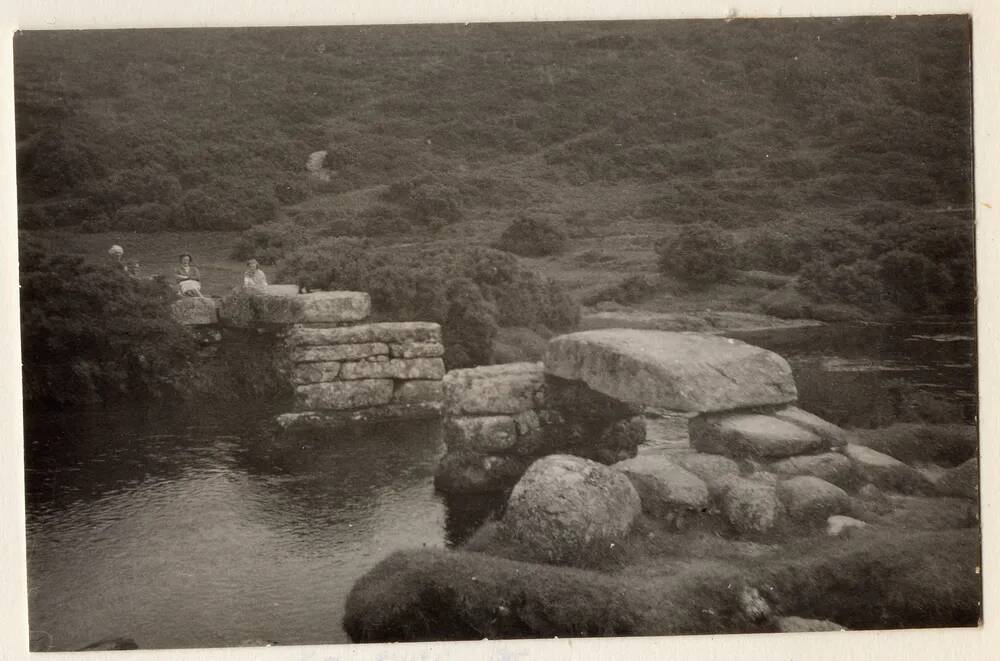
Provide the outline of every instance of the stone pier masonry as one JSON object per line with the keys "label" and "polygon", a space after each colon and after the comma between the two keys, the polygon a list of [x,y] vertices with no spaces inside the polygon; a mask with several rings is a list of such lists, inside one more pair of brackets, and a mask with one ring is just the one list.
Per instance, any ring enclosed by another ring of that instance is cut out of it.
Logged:
{"label": "stone pier masonry", "polygon": [[436,416],[440,414],[444,365],[440,325],[427,322],[364,323],[370,314],[370,298],[366,292],[336,291],[299,294],[282,284],[259,290],[239,291],[223,299],[189,298],[174,303],[174,317],[192,328],[217,326],[230,333],[273,333],[277,368],[294,393],[293,411],[279,416],[277,422],[282,430],[315,429],[363,419]]}

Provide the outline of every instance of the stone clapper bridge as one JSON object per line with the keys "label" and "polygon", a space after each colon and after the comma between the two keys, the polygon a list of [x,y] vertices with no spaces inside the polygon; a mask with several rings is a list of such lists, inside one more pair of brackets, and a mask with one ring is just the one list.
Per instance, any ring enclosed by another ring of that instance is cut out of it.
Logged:
{"label": "stone clapper bridge", "polygon": [[[293,411],[276,416],[279,432],[315,431],[364,420],[442,416],[447,449],[435,476],[435,488],[446,493],[504,492],[515,487],[531,466],[544,457],[571,455],[576,470],[595,470],[600,464],[628,477],[646,513],[676,518],[717,505],[738,532],[765,533],[783,517],[825,517],[849,512],[850,492],[863,484],[912,493],[932,492],[933,485],[918,471],[890,457],[850,443],[846,431],[793,405],[798,395],[790,366],[777,354],[739,341],[710,334],[627,329],[600,329],[557,336],[549,342],[544,362],[506,364],[445,371],[440,326],[429,322],[369,322],[370,300],[367,293],[340,291],[299,294],[295,285],[274,285],[262,290],[241,291],[222,299],[184,298],[174,305],[175,317],[204,336],[225,339],[225,333],[265,333],[275,344],[274,369],[294,392]],[[637,453],[646,436],[644,407],[676,412],[687,417],[691,450],[668,456],[663,452]]]}

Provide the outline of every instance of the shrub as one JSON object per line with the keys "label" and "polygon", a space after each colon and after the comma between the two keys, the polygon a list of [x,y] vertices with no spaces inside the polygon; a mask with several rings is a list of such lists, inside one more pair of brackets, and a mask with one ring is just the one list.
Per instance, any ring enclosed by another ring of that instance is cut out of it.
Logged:
{"label": "shrub", "polygon": [[601,290],[589,296],[583,301],[585,305],[594,305],[601,302],[610,301],[624,305],[640,302],[657,292],[660,288],[654,280],[646,276],[636,275],[626,278],[617,284]]}
{"label": "shrub", "polygon": [[925,256],[906,251],[898,250],[883,255],[878,261],[878,273],[888,298],[906,312],[925,312],[930,308],[931,295],[935,292],[947,289],[949,284],[947,274]]}
{"label": "shrub", "polygon": [[269,223],[253,227],[243,232],[238,239],[231,253],[232,258],[240,261],[255,258],[262,264],[273,264],[282,259],[292,250],[306,242],[305,232],[302,228],[287,222],[281,223]]}
{"label": "shrub", "polygon": [[825,261],[811,262],[802,268],[799,281],[799,290],[816,302],[841,302],[859,306],[866,309],[880,309],[885,298],[877,264],[869,260],[859,260],[849,264],[832,265]]}
{"label": "shrub", "polygon": [[334,239],[302,247],[290,253],[279,265],[277,278],[319,289],[350,289],[370,292],[375,317],[396,320],[421,320],[441,323],[446,346],[446,362],[450,368],[489,363],[492,356],[492,345],[499,327],[530,327],[541,333],[570,330],[579,320],[579,306],[558,286],[521,267],[512,255],[485,248],[463,248],[452,246],[375,247],[356,239]]}
{"label": "shrub", "polygon": [[782,273],[795,273],[802,265],[800,253],[795,250],[793,241],[788,234],[769,228],[763,228],[750,234],[740,245],[740,262],[743,269],[767,271]]}
{"label": "shrub", "polygon": [[194,347],[190,336],[170,318],[168,306],[176,297],[172,287],[157,282],[130,278],[117,269],[87,265],[78,257],[46,253],[33,242],[22,236],[20,242],[21,326],[25,400],[30,403],[80,404],[130,394],[163,394],[172,390]]}
{"label": "shrub", "polygon": [[675,238],[662,238],[656,245],[660,271],[685,281],[703,285],[727,281],[733,276],[735,263],[735,244],[730,233],[711,223],[684,226]]}
{"label": "shrub", "polygon": [[526,216],[522,216],[510,224],[501,235],[496,245],[497,248],[523,256],[536,257],[544,256],[558,253],[564,250],[566,245],[566,234],[561,228],[548,220]]}
{"label": "shrub", "polygon": [[175,209],[167,205],[154,202],[144,204],[128,205],[120,208],[114,217],[113,226],[118,229],[139,232],[154,232],[166,230],[172,225],[175,214]]}

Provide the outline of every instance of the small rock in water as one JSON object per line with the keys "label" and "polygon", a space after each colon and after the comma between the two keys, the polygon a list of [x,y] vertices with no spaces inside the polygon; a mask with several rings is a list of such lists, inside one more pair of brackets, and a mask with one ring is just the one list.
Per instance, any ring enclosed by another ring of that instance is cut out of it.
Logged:
{"label": "small rock in water", "polygon": [[842,515],[832,515],[827,520],[827,534],[831,536],[838,536],[846,531],[866,527],[868,524],[863,521],[850,517]]}

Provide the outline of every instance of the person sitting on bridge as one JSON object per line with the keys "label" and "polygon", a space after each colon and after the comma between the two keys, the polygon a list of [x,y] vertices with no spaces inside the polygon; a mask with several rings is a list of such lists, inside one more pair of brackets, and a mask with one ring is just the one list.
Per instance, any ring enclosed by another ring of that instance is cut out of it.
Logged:
{"label": "person sitting on bridge", "polygon": [[250,258],[246,263],[246,269],[243,273],[243,289],[260,289],[267,286],[267,280],[265,274],[260,268],[256,259]]}
{"label": "person sitting on bridge", "polygon": [[192,264],[192,255],[185,253],[180,256],[180,264],[175,271],[175,279],[178,284],[180,296],[203,297],[201,290],[200,279],[200,272],[198,268]]}

